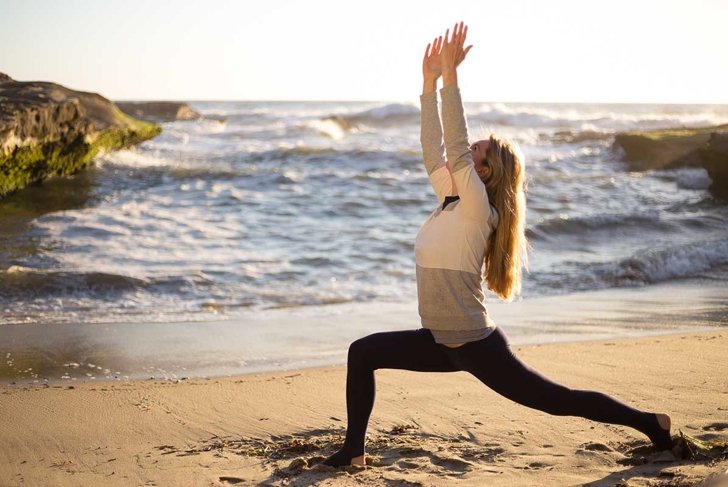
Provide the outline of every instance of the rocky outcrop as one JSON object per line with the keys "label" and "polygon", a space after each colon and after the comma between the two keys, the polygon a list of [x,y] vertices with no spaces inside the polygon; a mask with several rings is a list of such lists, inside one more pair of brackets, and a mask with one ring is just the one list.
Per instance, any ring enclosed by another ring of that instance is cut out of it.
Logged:
{"label": "rocky outcrop", "polygon": [[663,169],[678,167],[702,167],[706,169],[712,181],[710,189],[713,194],[725,197],[728,193],[728,124],[710,127],[666,129],[647,131],[633,131],[620,133],[615,136],[615,145],[623,151],[625,162],[631,170]]}
{"label": "rocky outcrop", "polygon": [[202,116],[186,103],[178,102],[167,102],[155,101],[153,102],[116,102],[116,105],[125,113],[139,119],[155,122],[166,122],[182,120],[197,120]]}
{"label": "rocky outcrop", "polygon": [[87,166],[96,155],[142,142],[159,134],[161,129],[160,125],[136,120],[125,114],[107,99],[95,93],[76,91],[51,82],[20,82],[0,73],[0,197],[53,175],[65,175],[74,173]]}
{"label": "rocky outcrop", "polygon": [[728,133],[713,133],[710,138],[706,146],[699,149],[699,154],[704,167],[707,171],[713,182],[710,188],[712,192],[724,198],[728,199]]}

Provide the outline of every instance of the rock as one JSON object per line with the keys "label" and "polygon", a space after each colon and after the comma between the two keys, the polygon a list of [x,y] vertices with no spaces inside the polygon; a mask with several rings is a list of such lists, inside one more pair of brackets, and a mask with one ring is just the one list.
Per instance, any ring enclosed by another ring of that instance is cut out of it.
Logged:
{"label": "rock", "polygon": [[144,120],[155,122],[165,122],[181,120],[197,120],[202,116],[186,103],[178,102],[171,102],[155,101],[153,102],[116,102],[116,105],[124,112],[134,117]]}
{"label": "rock", "polygon": [[706,169],[712,181],[709,189],[713,194],[723,197],[728,196],[728,124],[716,126],[693,128],[680,128],[645,131],[632,131],[616,134],[614,145],[622,149],[625,162],[631,170],[640,171],[654,169],[665,169],[681,167],[701,167]]}
{"label": "rock", "polygon": [[700,157],[703,162],[703,166],[707,171],[713,183],[710,188],[713,193],[722,197],[728,198],[728,133],[712,133],[707,145],[699,149],[699,153]]}
{"label": "rock", "polygon": [[619,133],[615,136],[615,145],[619,146],[624,152],[625,160],[632,170],[639,170],[658,169],[666,167],[675,167],[680,162],[684,165],[697,165],[697,161],[690,157],[694,151],[706,144],[713,132],[723,132],[728,133],[728,125],[715,126],[690,129],[686,128],[666,129],[646,131],[631,131]]}
{"label": "rock", "polygon": [[136,144],[158,135],[162,128],[156,124],[136,120],[120,111],[113,103],[99,94],[72,90],[51,82],[19,82],[0,72],[0,197],[54,175],[66,175],[74,173],[86,167],[96,155]]}

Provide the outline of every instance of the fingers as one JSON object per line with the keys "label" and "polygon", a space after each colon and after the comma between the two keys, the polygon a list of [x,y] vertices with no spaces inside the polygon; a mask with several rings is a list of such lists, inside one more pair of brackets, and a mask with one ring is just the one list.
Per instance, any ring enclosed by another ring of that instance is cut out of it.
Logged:
{"label": "fingers", "polygon": [[426,60],[430,58],[435,56],[439,56],[442,47],[443,41],[443,37],[442,36],[435,38],[432,42],[428,43],[425,50],[423,59]]}
{"label": "fingers", "polygon": [[441,50],[443,43],[443,35],[435,38],[432,42],[428,43],[425,52],[425,57],[429,57],[438,54]]}
{"label": "fingers", "polygon": [[471,45],[464,49],[465,40],[467,39],[468,26],[461,21],[454,24],[452,31],[448,28],[443,36],[436,37],[432,42],[428,44],[425,54],[426,59],[441,55],[444,50],[450,50],[454,49],[455,57],[458,65],[464,60],[468,52],[473,46]]}
{"label": "fingers", "polygon": [[450,34],[450,28],[447,29],[444,38],[444,44],[455,44],[464,45],[467,34],[468,28],[462,20],[461,22],[455,24],[452,30],[452,37]]}
{"label": "fingers", "polygon": [[453,42],[457,42],[458,44],[463,45],[466,37],[467,30],[467,26],[465,26],[463,20],[458,24],[456,22],[454,30]]}

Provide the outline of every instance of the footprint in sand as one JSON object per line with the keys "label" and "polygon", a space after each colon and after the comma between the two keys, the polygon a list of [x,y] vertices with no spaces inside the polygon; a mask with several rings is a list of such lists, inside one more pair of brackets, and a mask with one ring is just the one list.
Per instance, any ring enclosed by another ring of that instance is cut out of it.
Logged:
{"label": "footprint in sand", "polygon": [[722,431],[728,429],[728,423],[722,422],[714,422],[716,423],[711,423],[703,427],[702,429],[708,431]]}
{"label": "footprint in sand", "polygon": [[421,465],[415,462],[408,460],[400,460],[402,461],[394,462],[396,463],[392,465],[394,465],[401,469],[406,470],[418,469],[421,468]]}
{"label": "footprint in sand", "polygon": [[402,448],[398,448],[384,454],[374,464],[378,466],[386,467],[395,465],[401,468],[408,468],[413,465],[417,468],[421,466],[414,462],[406,460],[407,458],[420,457],[426,457],[430,455],[430,452],[422,448],[410,447],[404,447]]}
{"label": "footprint in sand", "polygon": [[464,472],[473,469],[473,463],[457,458],[439,457],[435,455],[431,455],[431,462],[436,465],[451,471]]}
{"label": "footprint in sand", "polygon": [[238,484],[244,482],[245,482],[245,480],[241,478],[226,476],[222,476],[218,478],[221,482],[234,485],[234,484]]}
{"label": "footprint in sand", "polygon": [[401,469],[421,469],[427,467],[421,463],[418,463],[419,457],[425,459],[429,459],[432,465],[442,468],[446,475],[460,475],[474,468],[474,464],[456,457],[443,457],[426,450],[418,448],[403,448],[398,451],[395,458],[381,458],[376,464],[379,466],[394,466]]}
{"label": "footprint in sand", "polygon": [[611,447],[605,444],[596,442],[591,442],[580,445],[580,448],[590,451],[599,451],[610,452],[615,451]]}

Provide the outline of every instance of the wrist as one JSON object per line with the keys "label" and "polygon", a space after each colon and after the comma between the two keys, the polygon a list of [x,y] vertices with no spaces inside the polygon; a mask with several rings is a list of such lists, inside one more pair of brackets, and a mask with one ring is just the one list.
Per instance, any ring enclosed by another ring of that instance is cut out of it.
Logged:
{"label": "wrist", "polygon": [[447,70],[443,72],[443,87],[449,86],[455,84],[457,84],[457,71],[453,68],[454,69]]}
{"label": "wrist", "polygon": [[437,81],[438,77],[426,77],[423,82],[423,94],[430,93],[428,92],[436,91],[437,85]]}

